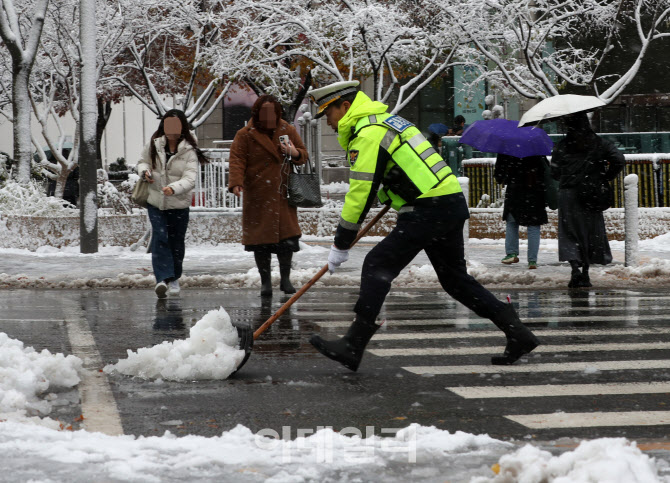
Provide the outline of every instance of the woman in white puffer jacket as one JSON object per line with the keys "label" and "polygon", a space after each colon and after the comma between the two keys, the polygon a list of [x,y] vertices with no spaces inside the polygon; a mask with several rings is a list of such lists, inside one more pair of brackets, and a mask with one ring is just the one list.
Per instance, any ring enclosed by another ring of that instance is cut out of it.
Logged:
{"label": "woman in white puffer jacket", "polygon": [[198,148],[195,137],[189,130],[189,124],[182,110],[172,109],[164,114],[158,128],[145,148],[137,165],[137,170],[143,180],[150,183],[147,209],[152,227],[151,247],[153,268],[156,279],[155,292],[159,298],[179,294],[180,289],[178,281],[182,274],[182,268],[185,251],[185,236],[189,218],[189,210],[198,169],[198,162],[206,162],[206,158]]}

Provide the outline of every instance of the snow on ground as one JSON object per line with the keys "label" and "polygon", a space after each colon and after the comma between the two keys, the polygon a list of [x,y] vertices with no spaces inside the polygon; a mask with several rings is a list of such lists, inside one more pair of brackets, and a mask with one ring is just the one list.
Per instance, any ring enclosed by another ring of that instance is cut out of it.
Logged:
{"label": "snow on ground", "polygon": [[118,372],[125,375],[139,377],[145,379],[157,379],[183,381],[209,379],[226,379],[238,367],[245,355],[245,351],[239,348],[238,332],[232,324],[228,313],[222,308],[210,311],[190,329],[190,336],[183,340],[165,341],[158,345],[148,348],[140,348],[135,352],[128,350],[128,358],[106,366],[104,372],[109,373]]}
{"label": "snow on ground", "polygon": [[584,441],[573,451],[569,451],[557,456],[531,445],[527,445],[511,454],[504,455],[493,469],[498,475],[491,478],[473,478],[470,483],[511,483],[518,482],[539,483],[544,482],[561,483],[602,482],[615,483],[652,482],[663,481],[659,478],[657,465],[653,458],[643,454],[636,445],[623,438],[601,438],[596,440]]}
{"label": "snow on ground", "polygon": [[[393,437],[371,437],[323,429],[315,434],[281,440],[282,435],[254,434],[242,425],[211,439],[199,436],[175,437],[168,432],[162,437],[105,436],[97,433],[56,431],[59,423],[48,418],[54,390],[76,386],[82,361],[76,358],[23,347],[22,343],[0,334],[0,449],[4,474],[20,470],[33,480],[90,481],[138,481],[219,480],[292,482],[315,481],[442,481],[447,474],[453,481],[492,482],[584,482],[591,481],[632,482],[670,482],[670,478],[659,476],[659,468],[668,463],[654,461],[626,439],[600,439],[583,442],[577,449],[555,456],[535,445],[521,447],[484,436],[456,433],[413,425]],[[57,249],[44,247],[36,251],[0,249],[0,286],[71,288],[104,287],[153,287],[150,254],[117,247],[102,247],[98,254],[81,255],[76,248]],[[212,311],[191,329],[190,338],[138,350],[107,369],[145,378],[190,379],[228,376],[225,372],[240,363],[212,364],[216,354],[226,354],[222,359],[243,357],[243,351],[225,352],[238,341],[225,311]],[[522,262],[511,267],[499,264],[504,252],[504,240],[469,240],[469,272],[488,287],[564,288],[571,268],[557,261],[557,240],[542,240],[539,270],[525,268],[525,241],[521,244]],[[257,287],[260,281],[251,255],[236,244],[213,247],[187,247],[183,287]],[[593,285],[623,287],[657,286],[670,283],[670,234],[640,242],[640,267],[624,267],[624,242],[611,242],[616,263],[591,269]],[[331,238],[305,237],[302,251],[295,255],[294,284],[305,284],[326,262]],[[331,286],[357,286],[360,282],[360,266],[365,255],[379,238],[366,238],[339,272],[324,276],[320,283]],[[394,281],[394,288],[418,286],[439,287],[434,271],[422,254]],[[273,278],[279,277],[275,259]],[[158,367],[156,359],[170,361]],[[34,426],[37,420],[50,427]]]}
{"label": "snow on ground", "polygon": [[[80,254],[77,247],[62,248],[43,247],[35,251],[0,248],[0,288],[52,288],[75,289],[98,288],[152,288],[155,283],[151,270],[151,255],[141,250],[134,252],[122,247],[101,247],[97,254]],[[557,289],[565,288],[570,277],[570,268],[567,262],[558,262],[558,245],[555,239],[542,239],[537,270],[527,270],[525,251],[528,245],[522,239],[520,247],[520,263],[510,266],[501,264],[500,259],[505,255],[504,240],[482,239],[470,239],[467,247],[469,272],[489,289],[515,288]],[[183,287],[236,288],[259,287],[260,279],[252,254],[237,244],[220,244],[216,246],[187,246],[184,264],[184,277],[179,281]],[[610,242],[615,262],[606,266],[594,265],[589,272],[594,286],[604,288],[620,288],[624,283],[628,288],[664,286],[670,283],[670,233],[639,242],[639,266],[625,267],[625,244],[621,241]],[[332,237],[303,236],[302,250],[294,255],[293,285],[304,285],[326,264]],[[382,237],[365,237],[360,244],[352,249],[350,259],[335,274],[322,277],[316,286],[357,286],[360,282],[360,269],[366,253]],[[436,275],[426,256],[421,253],[394,282],[394,288],[411,287],[439,287]],[[273,283],[278,284],[279,272],[276,258],[273,258]]]}
{"label": "snow on ground", "polygon": [[[52,401],[58,397],[55,391],[76,386],[80,382],[79,374],[82,369],[82,360],[72,355],[65,356],[61,353],[53,354],[45,349],[40,352],[35,351],[32,347],[25,347],[21,341],[10,338],[4,333],[0,331],[0,421],[9,419],[14,420],[39,422],[39,416],[47,416],[52,410]],[[46,417],[44,423],[57,428],[60,424]]]}
{"label": "snow on ground", "polygon": [[[0,452],[5,460],[0,466],[9,475],[14,468],[28,472],[33,480],[64,481],[127,481],[148,482],[171,481],[242,481],[286,483],[341,481],[461,481],[501,483],[581,483],[594,482],[623,483],[640,482],[649,483],[670,481],[659,475],[659,464],[623,438],[606,438],[582,442],[576,449],[557,456],[531,445],[515,450],[516,445],[479,435],[448,431],[413,424],[391,436],[382,437],[357,433],[354,428],[335,432],[329,428],[322,428],[314,433],[287,439],[269,430],[255,434],[241,425],[216,437],[186,436],[178,438],[167,432],[161,437],[108,436],[99,433],[60,431],[12,422],[0,423]],[[26,460],[31,461],[30,471],[22,468]]]}

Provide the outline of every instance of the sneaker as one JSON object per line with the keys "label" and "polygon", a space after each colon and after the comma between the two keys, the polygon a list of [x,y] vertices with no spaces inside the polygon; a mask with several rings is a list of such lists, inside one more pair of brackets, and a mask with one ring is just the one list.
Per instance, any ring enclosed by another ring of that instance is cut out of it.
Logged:
{"label": "sneaker", "polygon": [[180,294],[180,286],[178,280],[175,280],[168,283],[168,295],[175,296]]}
{"label": "sneaker", "polygon": [[528,264],[528,269],[537,269],[537,262],[535,261],[529,261]]}
{"label": "sneaker", "polygon": [[500,261],[504,264],[507,264],[518,263],[519,261],[517,254],[509,254]]}
{"label": "sneaker", "polygon": [[158,298],[161,299],[166,297],[166,295],[168,288],[167,284],[164,282],[160,282],[156,284],[155,288],[155,292]]}

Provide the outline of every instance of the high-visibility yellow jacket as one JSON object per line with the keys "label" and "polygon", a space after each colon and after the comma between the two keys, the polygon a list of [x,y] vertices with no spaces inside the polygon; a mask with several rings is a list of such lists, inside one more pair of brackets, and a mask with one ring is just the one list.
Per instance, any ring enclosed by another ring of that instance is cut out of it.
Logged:
{"label": "high-visibility yellow jacket", "polygon": [[386,104],[371,100],[364,92],[359,92],[347,112],[338,124],[338,142],[346,151],[350,169],[350,188],[346,195],[334,244],[339,248],[348,249],[377,195],[383,204],[390,204],[396,210],[420,198],[433,198],[461,192],[460,184],[443,159],[415,126],[402,118],[388,113]]}

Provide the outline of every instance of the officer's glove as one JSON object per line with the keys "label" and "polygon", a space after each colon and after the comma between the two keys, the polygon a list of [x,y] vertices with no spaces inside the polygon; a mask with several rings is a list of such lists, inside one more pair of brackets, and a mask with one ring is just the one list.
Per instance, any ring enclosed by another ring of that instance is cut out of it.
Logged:
{"label": "officer's glove", "polygon": [[328,259],[328,266],[330,274],[333,274],[338,267],[343,263],[347,261],[349,257],[349,249],[344,249],[346,250],[339,249],[333,245],[329,254]]}

